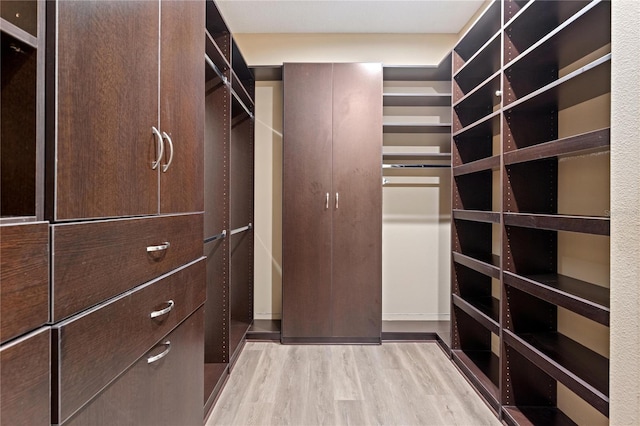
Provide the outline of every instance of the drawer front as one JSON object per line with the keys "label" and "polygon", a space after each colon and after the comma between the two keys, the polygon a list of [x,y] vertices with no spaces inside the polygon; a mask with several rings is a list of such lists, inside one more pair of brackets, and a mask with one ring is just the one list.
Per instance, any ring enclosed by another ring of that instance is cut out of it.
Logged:
{"label": "drawer front", "polygon": [[49,246],[49,230],[48,223],[31,223],[27,224],[0,226],[0,342],[4,342],[12,338],[37,328],[49,321],[49,274],[48,270]]}
{"label": "drawer front", "polygon": [[106,303],[68,320],[54,327],[54,340],[57,344],[58,364],[57,379],[54,387],[54,419],[60,422],[65,420],[131,365],[177,325],[204,303],[206,295],[205,286],[205,264],[204,257],[190,264]]}
{"label": "drawer front", "polygon": [[50,345],[51,331],[49,327],[44,327],[16,341],[0,347],[0,418],[3,425],[49,425],[51,420],[50,413]]}
{"label": "drawer front", "polygon": [[[166,426],[185,425],[202,426],[203,418],[203,372],[202,368],[204,361],[204,308],[200,308],[140,359],[134,365],[64,424],[65,426],[104,425],[143,425]],[[160,358],[155,361],[148,362],[154,358]]]}
{"label": "drawer front", "polygon": [[52,230],[52,252],[53,272],[52,276],[53,322],[59,321],[155,278],[202,256],[203,214],[112,220],[87,223],[53,225]]}

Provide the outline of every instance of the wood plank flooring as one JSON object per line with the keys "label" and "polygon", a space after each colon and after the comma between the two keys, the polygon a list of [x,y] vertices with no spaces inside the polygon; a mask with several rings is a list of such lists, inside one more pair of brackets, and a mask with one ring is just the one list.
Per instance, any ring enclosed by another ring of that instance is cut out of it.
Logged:
{"label": "wood plank flooring", "polygon": [[206,426],[223,425],[291,425],[302,426],[325,425],[497,425],[501,424],[436,344],[432,342],[402,342],[379,345],[283,345],[272,342],[247,342],[213,411],[206,422]]}

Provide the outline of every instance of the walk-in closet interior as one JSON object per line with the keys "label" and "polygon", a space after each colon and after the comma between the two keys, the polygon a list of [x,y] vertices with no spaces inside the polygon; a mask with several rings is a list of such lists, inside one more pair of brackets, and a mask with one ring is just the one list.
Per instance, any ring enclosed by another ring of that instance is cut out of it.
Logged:
{"label": "walk-in closet interior", "polygon": [[[25,0],[0,2],[1,63],[0,218],[0,425],[211,425],[219,407],[235,396],[261,400],[254,392],[243,392],[232,379],[260,372],[258,389],[273,378],[258,353],[287,354],[292,375],[328,372],[326,364],[301,368],[307,360],[294,349],[316,347],[336,358],[368,354],[330,373],[347,375],[347,365],[375,361],[385,370],[371,389],[384,390],[393,364],[406,355],[414,366],[424,361],[415,349],[373,357],[366,349],[410,341],[429,346],[455,387],[468,386],[469,407],[486,409],[490,419],[510,425],[628,425],[640,423],[640,304],[638,259],[640,92],[640,2],[629,0],[472,0],[461,2],[187,1]],[[403,371],[396,379],[416,383],[437,378]],[[286,410],[267,419],[288,422]],[[256,341],[282,349],[253,348]]]}

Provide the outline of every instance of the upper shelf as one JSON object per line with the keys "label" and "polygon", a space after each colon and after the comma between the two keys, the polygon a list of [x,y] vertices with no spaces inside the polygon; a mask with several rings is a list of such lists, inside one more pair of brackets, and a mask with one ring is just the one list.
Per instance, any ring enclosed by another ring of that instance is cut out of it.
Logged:
{"label": "upper shelf", "polygon": [[[31,34],[23,29],[12,23],[0,17],[0,31],[24,43],[33,48],[38,48],[38,41],[37,37]],[[9,4],[16,3],[18,2],[5,2]],[[3,9],[5,6],[3,2]]]}
{"label": "upper shelf", "polygon": [[449,133],[451,130],[451,123],[408,123],[397,122],[387,123],[383,123],[383,132],[386,133]]}
{"label": "upper shelf", "polygon": [[488,276],[498,279],[500,278],[500,257],[496,255],[484,256],[486,255],[477,255],[471,256],[463,254],[457,252],[453,252],[453,261]]}
{"label": "upper shelf", "polygon": [[383,106],[451,106],[451,94],[429,93],[385,93],[383,96]]}
{"label": "upper shelf", "polygon": [[451,54],[447,54],[438,65],[430,66],[401,66],[383,65],[383,79],[386,81],[450,81],[452,71]]}
{"label": "upper shelf", "polygon": [[461,39],[454,49],[454,57],[453,62],[454,72],[458,71],[482,46],[500,30],[501,26],[501,1],[494,0],[491,4],[482,14]]}

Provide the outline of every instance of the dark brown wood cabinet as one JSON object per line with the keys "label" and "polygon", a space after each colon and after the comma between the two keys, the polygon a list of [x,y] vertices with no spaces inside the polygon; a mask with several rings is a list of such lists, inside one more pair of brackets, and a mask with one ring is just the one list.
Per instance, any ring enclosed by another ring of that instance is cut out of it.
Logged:
{"label": "dark brown wood cabinet", "polygon": [[204,2],[191,1],[171,2],[149,1],[60,1],[48,3],[48,30],[49,40],[47,130],[48,134],[47,159],[50,169],[46,189],[54,202],[47,204],[47,216],[55,221],[198,211],[202,211],[202,172],[201,156],[204,128],[204,71],[200,60],[203,51]]}
{"label": "dark brown wood cabinet", "polygon": [[29,334],[14,340],[0,347],[0,420],[3,425],[22,425],[26,426],[49,425],[51,408],[50,391],[51,378],[50,374],[51,342],[51,333],[49,327],[43,327]]}
{"label": "dark brown wood cabinet", "polygon": [[[204,308],[200,308],[168,335],[164,337],[121,376],[108,386],[90,403],[67,421],[63,425],[152,425],[156,426],[195,425],[202,425],[202,408],[199,392],[203,385],[203,378],[200,366],[203,361],[203,320]],[[180,404],[174,404],[178,400],[187,402]]]}
{"label": "dark brown wood cabinet", "polygon": [[283,233],[283,302],[282,339],[283,343],[302,342],[379,342],[381,329],[381,235],[382,201],[381,178],[382,140],[382,68],[380,64],[284,64]]}

